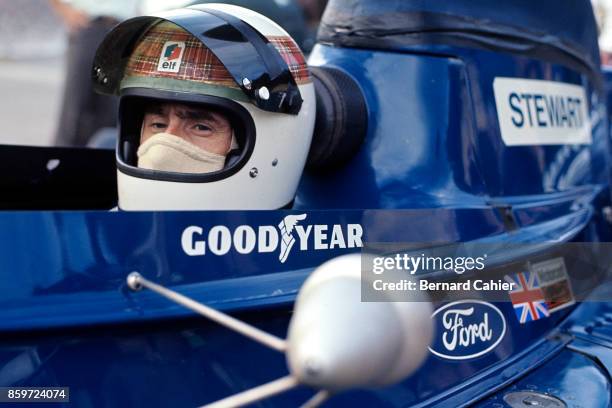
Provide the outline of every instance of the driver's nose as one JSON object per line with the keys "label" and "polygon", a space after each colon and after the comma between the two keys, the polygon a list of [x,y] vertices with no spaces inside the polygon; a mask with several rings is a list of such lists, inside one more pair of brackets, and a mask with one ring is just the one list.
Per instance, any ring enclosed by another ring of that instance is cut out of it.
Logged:
{"label": "driver's nose", "polygon": [[166,132],[179,137],[183,137],[182,132],[182,127],[181,125],[182,119],[178,117],[175,115],[170,115],[168,126],[166,129]]}

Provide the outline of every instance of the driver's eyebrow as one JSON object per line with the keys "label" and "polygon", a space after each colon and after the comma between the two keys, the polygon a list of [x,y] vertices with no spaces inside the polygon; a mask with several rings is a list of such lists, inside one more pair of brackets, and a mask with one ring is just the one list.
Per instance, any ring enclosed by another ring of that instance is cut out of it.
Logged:
{"label": "driver's eyebrow", "polygon": [[212,113],[206,110],[200,110],[187,109],[183,110],[177,110],[177,116],[182,119],[201,120],[206,120],[218,123],[218,121]]}
{"label": "driver's eyebrow", "polygon": [[165,111],[164,107],[163,106],[158,104],[153,104],[155,105],[150,105],[146,107],[145,112],[145,114],[147,114],[164,115]]}

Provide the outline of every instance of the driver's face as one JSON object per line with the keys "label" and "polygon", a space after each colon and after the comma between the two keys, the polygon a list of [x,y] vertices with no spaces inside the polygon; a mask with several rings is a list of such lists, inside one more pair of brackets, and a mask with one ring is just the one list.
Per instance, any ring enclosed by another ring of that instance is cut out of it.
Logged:
{"label": "driver's face", "polygon": [[161,103],[150,106],[145,112],[140,142],[141,144],[157,133],[168,133],[181,138],[200,148],[212,153],[223,155],[227,154],[231,146],[232,128],[226,116],[222,114],[203,107],[197,107],[175,103]]}

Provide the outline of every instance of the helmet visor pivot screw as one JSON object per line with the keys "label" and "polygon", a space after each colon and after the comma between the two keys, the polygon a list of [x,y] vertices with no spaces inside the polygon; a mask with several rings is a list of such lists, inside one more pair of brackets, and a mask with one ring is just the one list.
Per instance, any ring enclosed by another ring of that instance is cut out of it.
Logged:
{"label": "helmet visor pivot screw", "polygon": [[265,86],[258,89],[257,92],[258,97],[263,100],[268,100],[270,97],[270,93],[267,87],[266,88]]}

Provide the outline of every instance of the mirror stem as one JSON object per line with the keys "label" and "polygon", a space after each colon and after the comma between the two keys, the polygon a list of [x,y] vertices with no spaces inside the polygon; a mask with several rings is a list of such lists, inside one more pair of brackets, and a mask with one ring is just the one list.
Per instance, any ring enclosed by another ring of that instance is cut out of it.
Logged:
{"label": "mirror stem", "polygon": [[278,394],[289,390],[296,387],[298,383],[297,379],[290,375],[256,387],[215,402],[201,407],[199,408],[235,408],[244,406]]}
{"label": "mirror stem", "polygon": [[332,395],[329,391],[325,390],[321,390],[318,392],[312,397],[302,405],[301,404],[300,408],[317,408],[322,404],[328,400]]}
{"label": "mirror stem", "polygon": [[127,283],[131,290],[137,291],[144,287],[209,319],[219,324],[237,332],[257,342],[277,351],[285,353],[286,349],[286,341],[235,318],[229,315],[214,309],[169,289],[154,283],[144,278],[137,272],[131,272],[127,278]]}

